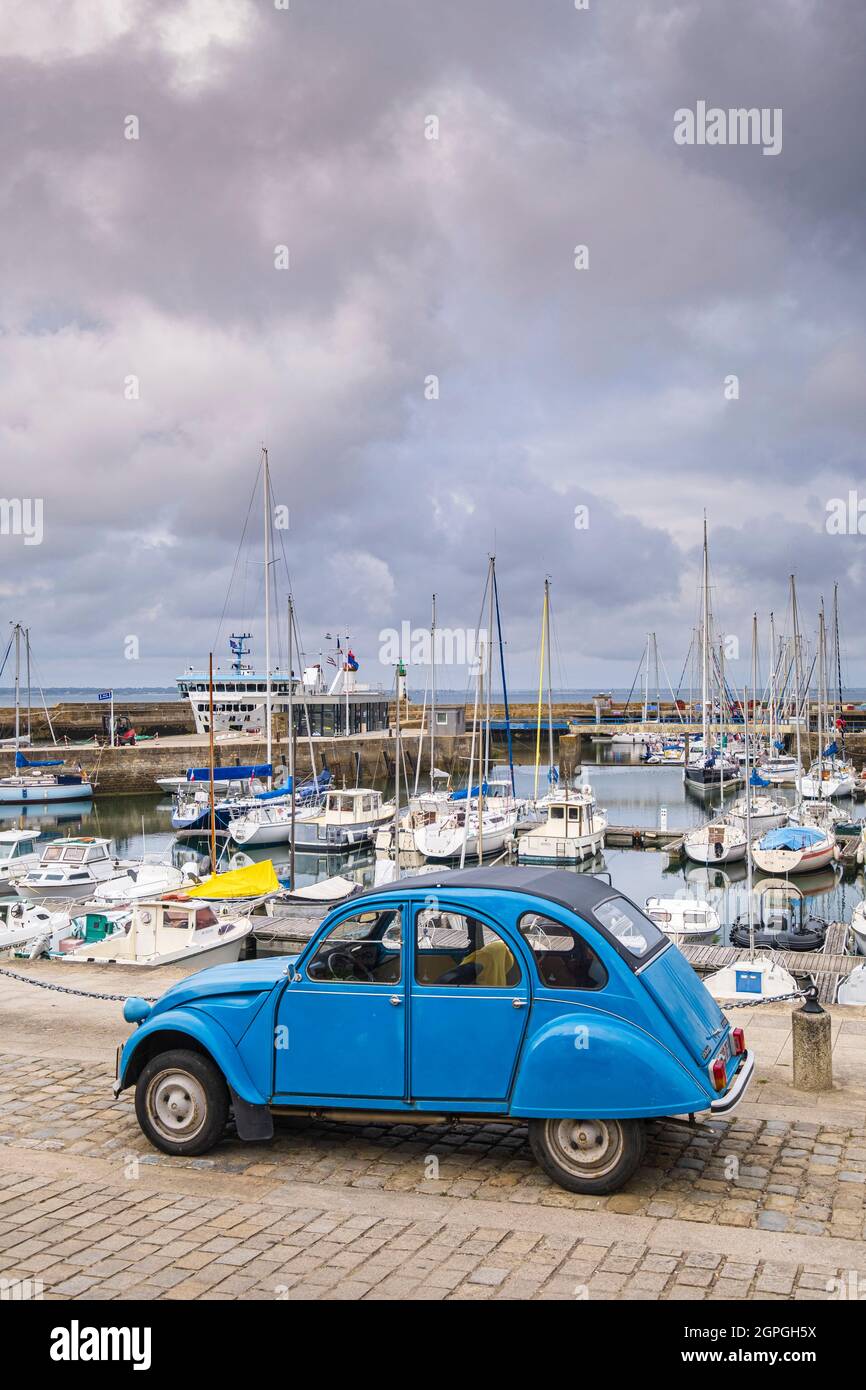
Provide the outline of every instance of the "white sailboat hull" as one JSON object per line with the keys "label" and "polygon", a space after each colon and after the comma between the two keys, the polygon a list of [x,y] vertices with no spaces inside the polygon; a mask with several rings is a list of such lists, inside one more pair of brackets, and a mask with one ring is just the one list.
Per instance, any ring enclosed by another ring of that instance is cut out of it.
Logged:
{"label": "white sailboat hull", "polygon": [[826,867],[836,858],[836,848],[835,839],[828,843],[807,847],[802,850],[776,849],[763,851],[756,842],[752,847],[752,854],[756,866],[764,872],[781,877],[786,875],[813,871]]}

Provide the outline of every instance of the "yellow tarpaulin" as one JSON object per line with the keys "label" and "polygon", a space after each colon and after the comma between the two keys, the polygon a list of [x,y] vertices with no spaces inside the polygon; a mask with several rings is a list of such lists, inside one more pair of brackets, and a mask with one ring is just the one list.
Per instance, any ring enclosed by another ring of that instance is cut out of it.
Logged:
{"label": "yellow tarpaulin", "polygon": [[196,887],[185,890],[188,897],[203,898],[224,898],[228,899],[259,896],[280,891],[281,886],[276,875],[272,861],[268,860],[223,873],[211,875],[206,881]]}

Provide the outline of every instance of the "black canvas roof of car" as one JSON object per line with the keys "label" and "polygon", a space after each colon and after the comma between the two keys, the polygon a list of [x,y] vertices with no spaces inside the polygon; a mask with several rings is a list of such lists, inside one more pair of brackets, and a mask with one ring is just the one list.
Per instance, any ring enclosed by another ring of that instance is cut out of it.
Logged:
{"label": "black canvas roof of car", "polygon": [[474,888],[525,893],[542,897],[578,912],[593,911],[595,907],[617,894],[609,882],[591,875],[554,868],[501,865],[496,867],[437,871],[401,878],[392,883],[369,889],[351,900],[356,903],[362,898],[393,892],[410,892],[433,893],[437,888],[450,889]]}

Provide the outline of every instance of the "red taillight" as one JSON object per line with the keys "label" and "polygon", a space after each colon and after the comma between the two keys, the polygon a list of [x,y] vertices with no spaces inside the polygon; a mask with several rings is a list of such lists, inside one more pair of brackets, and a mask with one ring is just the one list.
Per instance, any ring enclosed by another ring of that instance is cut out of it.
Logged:
{"label": "red taillight", "polygon": [[727,1082],[726,1068],[723,1060],[719,1058],[712,1063],[710,1070],[713,1084],[716,1091],[720,1092],[725,1089]]}
{"label": "red taillight", "polygon": [[733,1028],[731,1035],[733,1055],[740,1055],[746,1051],[744,1031],[741,1027]]}

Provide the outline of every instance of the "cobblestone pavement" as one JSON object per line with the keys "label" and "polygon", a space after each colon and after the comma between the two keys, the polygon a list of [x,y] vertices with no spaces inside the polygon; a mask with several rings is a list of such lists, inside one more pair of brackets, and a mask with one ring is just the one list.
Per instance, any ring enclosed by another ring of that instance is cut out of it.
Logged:
{"label": "cobblestone pavement", "polygon": [[159,1155],[144,1141],[133,1116],[131,1092],[112,1100],[109,1073],[90,1065],[4,1054],[0,1064],[0,1279],[41,1279],[46,1297],[447,1298],[830,1298],[834,1280],[866,1279],[866,1131],[799,1119],[730,1118],[693,1131],[670,1123],[653,1126],[645,1164],[623,1192],[609,1198],[584,1198],[560,1190],[539,1171],[529,1154],[525,1130],[499,1125],[416,1128],[285,1122],[269,1145],[245,1145],[230,1137],[208,1158],[180,1160]]}

